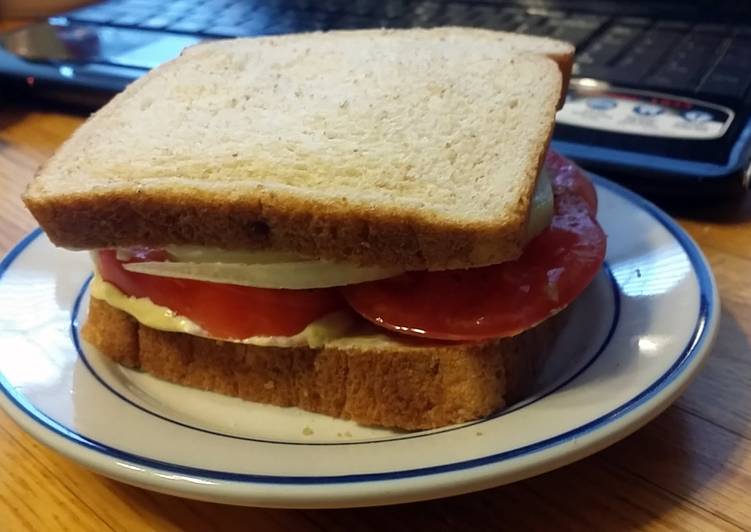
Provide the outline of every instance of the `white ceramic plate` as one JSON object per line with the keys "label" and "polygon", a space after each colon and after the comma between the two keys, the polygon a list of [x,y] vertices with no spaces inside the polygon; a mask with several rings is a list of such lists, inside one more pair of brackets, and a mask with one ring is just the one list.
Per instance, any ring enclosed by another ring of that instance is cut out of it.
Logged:
{"label": "white ceramic plate", "polygon": [[371,429],[298,410],[259,405],[168,384],[112,364],[78,338],[78,327],[85,317],[90,268],[88,254],[55,249],[38,229],[17,245],[0,264],[0,403],[24,429],[50,447],[109,477],[154,490],[193,498],[244,505],[287,507],[338,507],[393,503],[451,495],[503,484],[556,468],[597,451],[637,429],[669,405],[701,367],[717,329],[719,302],[711,272],[696,245],[667,215],[630,192],[597,178],[601,223],[609,236],[606,268],[571,309],[570,320],[538,382],[535,394],[522,404],[483,420],[438,430],[410,433]]}

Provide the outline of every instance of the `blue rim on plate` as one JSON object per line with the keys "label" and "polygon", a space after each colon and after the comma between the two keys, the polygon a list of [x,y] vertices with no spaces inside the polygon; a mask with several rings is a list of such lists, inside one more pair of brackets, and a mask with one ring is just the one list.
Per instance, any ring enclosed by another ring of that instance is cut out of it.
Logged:
{"label": "blue rim on plate", "polygon": [[[239,436],[206,429],[175,420],[153,411],[131,400],[116,390],[94,369],[81,345],[78,321],[78,316],[89,284],[94,275],[91,275],[85,280],[77,295],[71,312],[70,329],[71,337],[79,358],[93,377],[111,393],[130,406],[162,420],[192,430],[226,438],[262,443],[298,446],[339,446],[370,445],[410,439],[421,438],[462,429],[491,421],[541,400],[573,382],[593,364],[607,348],[615,332],[619,320],[621,303],[619,287],[610,267],[606,261],[603,265],[613,293],[614,311],[608,330],[600,346],[590,358],[572,375],[541,393],[512,405],[508,408],[499,411],[477,420],[446,428],[371,440],[346,442],[297,442],[274,440]],[[76,433],[78,438],[92,440]]]}
{"label": "blue rim on plate", "polygon": [[[21,393],[11,386],[4,375],[0,375],[0,386],[4,395],[18,408],[41,426],[73,443],[106,456],[156,470],[207,479],[236,482],[287,485],[319,485],[384,481],[420,477],[465,470],[497,463],[535,453],[585,435],[626,415],[669,386],[695,358],[709,338],[708,320],[716,312],[717,304],[713,280],[700,251],[677,223],[650,202],[618,185],[598,176],[592,176],[594,182],[631,202],[650,214],[675,238],[687,255],[697,277],[699,289],[699,311],[693,334],[677,359],[661,376],[635,396],[608,412],[595,419],[567,431],[537,442],[506,451],[474,459],[427,467],[375,473],[322,476],[287,476],[252,474],[242,474],[191,467],[152,459],[126,452],[100,443],[80,435],[50,418],[29,403]],[[19,242],[0,263],[0,281],[8,268],[14,261],[42,232],[37,228]],[[70,319],[75,320],[77,305]],[[75,326],[72,331],[75,340]]]}

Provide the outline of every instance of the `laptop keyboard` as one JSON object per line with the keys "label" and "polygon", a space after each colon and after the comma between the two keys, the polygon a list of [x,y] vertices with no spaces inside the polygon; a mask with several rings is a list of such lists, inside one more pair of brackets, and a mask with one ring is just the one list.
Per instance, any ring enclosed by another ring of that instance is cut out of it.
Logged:
{"label": "laptop keyboard", "polygon": [[457,2],[378,0],[178,0],[167,3],[151,0],[112,0],[63,14],[65,18],[81,23],[173,32],[215,38],[268,35],[305,31],[385,27],[390,28],[425,27],[448,25],[471,26],[551,37],[571,42],[578,48],[573,75],[603,80],[621,85],[667,92],[738,101],[751,97],[751,25],[726,25],[659,20],[641,17],[611,17],[594,13],[528,9],[510,6]]}

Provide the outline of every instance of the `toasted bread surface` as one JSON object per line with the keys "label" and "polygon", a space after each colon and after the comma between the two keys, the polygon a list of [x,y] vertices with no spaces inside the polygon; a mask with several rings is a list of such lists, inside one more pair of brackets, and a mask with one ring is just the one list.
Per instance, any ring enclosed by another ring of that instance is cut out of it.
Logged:
{"label": "toasted bread surface", "polygon": [[433,30],[331,32],[215,42],[190,48],[178,58],[138,80],[84,124],[39,172],[23,199],[55,244],[80,249],[135,245],[193,244],[229,248],[275,249],[334,260],[417,269],[439,269],[484,266],[519,256],[523,245],[532,189],[550,137],[556,108],[568,74],[573,48],[557,41],[473,29],[445,28]]}
{"label": "toasted bread surface", "polygon": [[485,416],[522,397],[533,379],[538,366],[548,352],[556,327],[555,320],[550,320],[516,337],[476,343],[459,344],[418,342],[385,336],[339,339],[319,349],[262,347],[207,339],[186,334],[160,331],[140,324],[127,314],[93,297],[83,332],[84,338],[112,360],[130,368],[142,370],[167,381],[258,402],[299,408],[355,421],[362,424],[411,430],[431,428],[462,422]]}

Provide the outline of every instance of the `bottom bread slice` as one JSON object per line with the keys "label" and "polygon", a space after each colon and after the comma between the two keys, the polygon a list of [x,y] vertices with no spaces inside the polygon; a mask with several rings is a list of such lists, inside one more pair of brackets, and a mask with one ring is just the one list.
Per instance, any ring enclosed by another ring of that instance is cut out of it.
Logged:
{"label": "bottom bread slice", "polygon": [[381,334],[363,337],[350,336],[329,343],[321,348],[297,347],[293,348],[263,347],[203,338],[187,334],[161,331],[142,325],[129,315],[99,299],[91,298],[88,318],[82,330],[83,338],[120,365],[144,371],[167,381],[257,402],[296,407],[365,424],[410,430],[433,428],[480,418],[521,398],[527,391],[542,361],[549,351],[557,328],[556,319],[551,319],[515,337],[474,343],[431,343]]}

